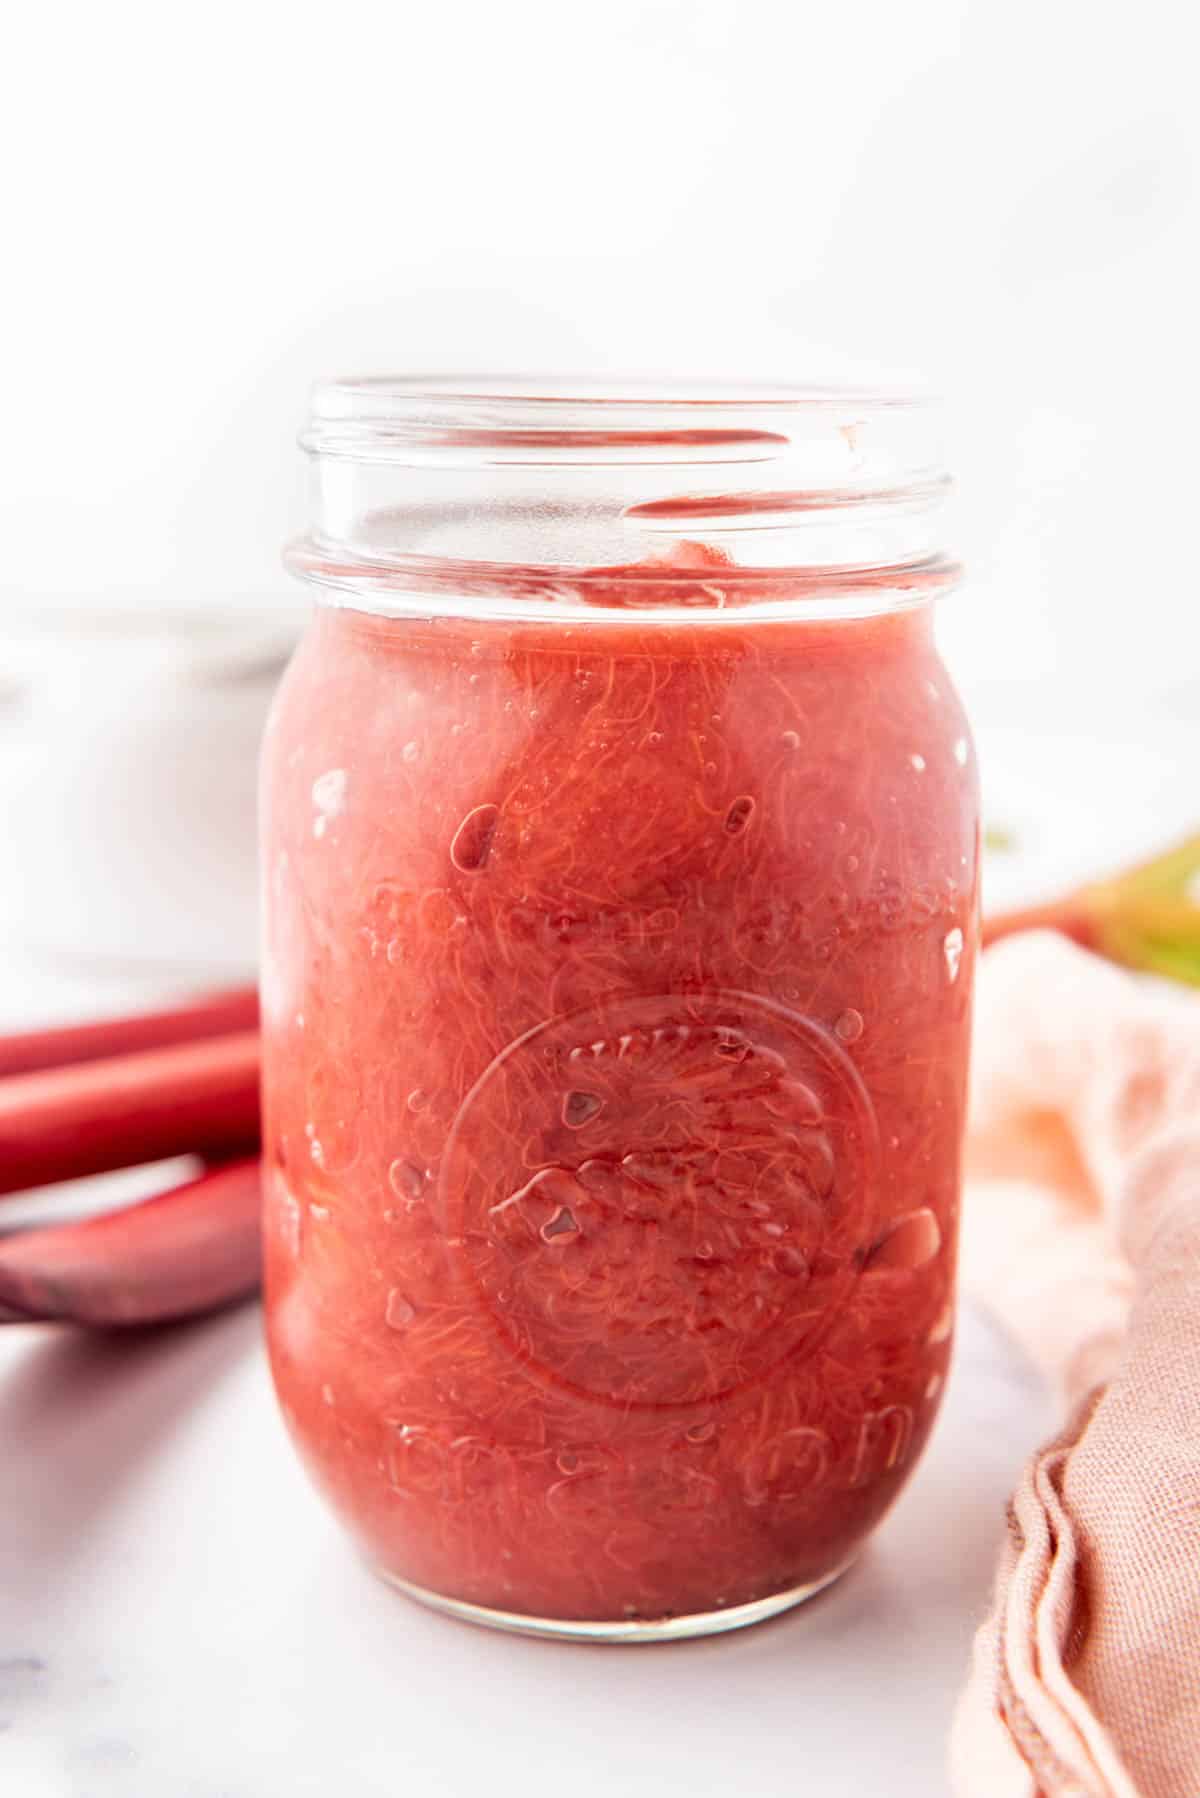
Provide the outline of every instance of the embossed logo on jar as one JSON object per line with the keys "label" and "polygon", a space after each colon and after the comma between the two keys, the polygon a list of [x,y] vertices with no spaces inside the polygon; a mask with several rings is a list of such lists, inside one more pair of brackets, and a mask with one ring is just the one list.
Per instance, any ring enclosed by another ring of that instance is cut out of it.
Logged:
{"label": "embossed logo on jar", "polygon": [[454,1125],[440,1177],[446,1230],[462,1241],[472,1280],[519,1359],[554,1382],[626,1408],[687,1406],[738,1391],[815,1346],[849,1296],[871,1233],[876,1139],[871,1103],[842,1042],[826,1027],[758,996],[719,992],[702,998],[678,995],[626,998],[550,1021],[525,1034],[495,1059],[469,1095]]}

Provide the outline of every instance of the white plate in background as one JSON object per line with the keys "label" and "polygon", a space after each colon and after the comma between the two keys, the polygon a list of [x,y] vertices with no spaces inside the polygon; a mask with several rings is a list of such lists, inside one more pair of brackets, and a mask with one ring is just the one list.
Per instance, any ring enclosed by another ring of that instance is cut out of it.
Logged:
{"label": "white plate in background", "polygon": [[219,980],[247,975],[255,964],[257,913],[255,862],[257,750],[271,695],[298,633],[304,610],[225,603],[204,611],[75,609],[8,620],[0,654],[0,679],[9,694],[0,725],[0,793],[9,852],[0,873],[0,918],[9,950],[96,970],[146,971]]}

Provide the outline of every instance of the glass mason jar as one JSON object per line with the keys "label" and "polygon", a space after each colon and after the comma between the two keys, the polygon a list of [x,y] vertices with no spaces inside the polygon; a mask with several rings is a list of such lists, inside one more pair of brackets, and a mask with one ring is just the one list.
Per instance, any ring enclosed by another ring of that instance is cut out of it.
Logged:
{"label": "glass mason jar", "polygon": [[315,478],[313,531],[289,555],[321,602],[278,695],[264,757],[264,1004],[267,1314],[274,1378],[291,1433],[316,1482],[373,1565],[409,1594],[465,1617],[537,1633],[623,1640],[690,1635],[752,1622],[800,1601],[844,1570],[909,1477],[935,1417],[951,1346],[960,1160],[977,910],[978,801],[971,736],[931,634],[931,602],[957,579],[935,535],[945,479],[930,455],[928,411],[912,398],[822,390],[677,390],[367,378],[319,387],[305,441]]}

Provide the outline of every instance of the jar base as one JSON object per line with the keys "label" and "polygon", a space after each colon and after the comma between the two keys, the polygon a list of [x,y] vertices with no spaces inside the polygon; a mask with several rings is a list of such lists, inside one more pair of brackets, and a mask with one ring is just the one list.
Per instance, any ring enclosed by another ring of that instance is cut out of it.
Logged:
{"label": "jar base", "polygon": [[801,1604],[828,1588],[846,1572],[856,1557],[852,1557],[823,1578],[747,1604],[700,1613],[656,1619],[626,1619],[607,1621],[578,1621],[542,1618],[483,1606],[434,1593],[370,1563],[371,1570],[389,1587],[426,1607],[475,1625],[519,1635],[578,1642],[636,1644],[684,1640],[737,1630],[765,1621]]}

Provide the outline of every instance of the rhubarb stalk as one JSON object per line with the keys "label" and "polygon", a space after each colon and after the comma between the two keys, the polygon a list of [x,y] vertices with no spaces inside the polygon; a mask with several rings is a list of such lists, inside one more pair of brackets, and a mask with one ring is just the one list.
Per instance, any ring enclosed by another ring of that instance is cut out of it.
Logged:
{"label": "rhubarb stalk", "polygon": [[140,1203],[77,1224],[48,1227],[0,1241],[0,1322],[70,1321],[98,1327],[155,1323],[212,1309],[250,1294],[258,1285],[260,1266],[260,1171],[256,1158],[232,1163]]}
{"label": "rhubarb stalk", "polygon": [[1163,853],[1107,879],[1086,884],[1055,902],[984,918],[982,935],[985,945],[1017,932],[1040,928],[1051,928],[1118,964],[1200,986],[1200,837],[1199,833]]}
{"label": "rhubarb stalk", "polygon": [[50,1069],[249,1030],[258,1025],[258,999],[253,986],[210,994],[168,1009],[81,1024],[0,1035],[0,1077]]}
{"label": "rhubarb stalk", "polygon": [[248,1152],[257,1145],[259,1041],[256,1031],[236,1034],[0,1080],[0,1194],[188,1153],[219,1157]]}

